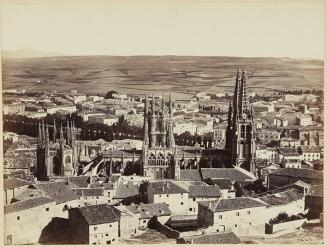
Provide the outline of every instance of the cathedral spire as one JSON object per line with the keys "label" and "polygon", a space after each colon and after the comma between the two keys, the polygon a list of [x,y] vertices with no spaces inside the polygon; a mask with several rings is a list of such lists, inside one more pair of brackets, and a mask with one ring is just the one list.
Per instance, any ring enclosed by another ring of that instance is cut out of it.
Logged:
{"label": "cathedral spire", "polygon": [[246,72],[247,71],[243,70],[242,74],[240,90],[239,101],[239,113],[240,117],[245,118],[246,118],[248,113],[249,113],[249,101],[247,93],[247,85],[246,80],[247,80],[246,76]]}
{"label": "cathedral spire", "polygon": [[172,115],[172,94],[170,90],[169,101],[169,113],[171,117]]}
{"label": "cathedral spire", "polygon": [[45,131],[46,129],[45,136],[45,145],[48,145],[49,143],[49,133],[48,124],[46,124]]}
{"label": "cathedral spire", "polygon": [[67,141],[66,139],[68,146],[70,144],[71,140],[71,136],[69,124],[69,120],[67,119],[66,131],[67,133]]}
{"label": "cathedral spire", "polygon": [[165,115],[165,96],[163,91],[162,98],[162,115]]}
{"label": "cathedral spire", "polygon": [[148,127],[148,101],[147,94],[145,94],[145,98],[144,111],[144,137],[143,135],[144,140],[144,144],[147,145],[149,144]]}
{"label": "cathedral spire", "polygon": [[53,126],[53,143],[57,142],[56,141],[57,133],[56,122],[54,117]]}
{"label": "cathedral spire", "polygon": [[60,143],[63,144],[64,143],[64,139],[63,130],[62,122],[61,121],[60,130]]}
{"label": "cathedral spire", "polygon": [[44,144],[41,142],[43,141],[42,137],[42,133],[41,124],[39,121],[38,126],[38,137],[37,141],[38,139],[38,144],[40,145]]}

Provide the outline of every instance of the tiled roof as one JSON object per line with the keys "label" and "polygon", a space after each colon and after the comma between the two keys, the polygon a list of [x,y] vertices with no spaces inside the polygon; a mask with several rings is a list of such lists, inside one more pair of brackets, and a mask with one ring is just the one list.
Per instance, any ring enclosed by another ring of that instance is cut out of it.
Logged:
{"label": "tiled roof", "polygon": [[60,182],[47,182],[43,183],[35,184],[34,186],[39,189],[43,191],[46,195],[55,200],[57,204],[59,204],[74,200],[77,200],[78,198],[73,192],[70,188],[67,187],[64,183]]}
{"label": "tiled roof", "polygon": [[212,185],[205,186],[201,185],[199,186],[190,186],[189,189],[189,197],[213,197],[215,198],[220,197],[222,196],[218,186]]}
{"label": "tiled roof", "polygon": [[206,182],[211,185],[218,185],[220,189],[225,190],[229,190],[231,189],[233,184],[232,183],[230,179],[226,178],[208,178],[207,180],[206,178]]}
{"label": "tiled roof", "polygon": [[89,177],[87,176],[76,176],[74,177],[69,177],[68,180],[69,187],[74,188],[87,188],[89,184]]}
{"label": "tiled roof", "polygon": [[264,196],[263,197],[259,197],[259,199],[265,203],[272,205],[283,205],[291,203],[291,202],[299,200],[303,198],[304,197],[303,193],[301,193],[295,189],[291,189],[286,191],[273,194]]}
{"label": "tiled roof", "polygon": [[312,186],[309,191],[309,195],[312,196],[319,197],[323,197],[323,184],[318,184],[320,185],[312,185]]}
{"label": "tiled roof", "polygon": [[186,243],[201,244],[237,244],[241,243],[240,239],[232,232],[222,232],[224,233],[220,233],[205,235],[194,237],[190,237],[184,238],[186,242]]}
{"label": "tiled roof", "polygon": [[135,214],[140,214],[140,218],[143,219],[147,218],[151,218],[154,216],[169,216],[172,214],[166,203],[151,203],[149,204],[145,204],[126,206],[126,207],[128,210]]}
{"label": "tiled roof", "polygon": [[73,189],[74,194],[78,196],[79,197],[81,197],[86,196],[84,197],[93,196],[103,196],[104,191],[103,188],[81,188],[77,189]]}
{"label": "tiled roof", "polygon": [[51,203],[55,203],[53,202],[55,201],[47,197],[35,197],[37,198],[28,199],[23,201],[19,201],[8,205],[4,207],[4,211],[6,215],[7,214],[24,210],[40,206]]}
{"label": "tiled roof", "polygon": [[107,182],[109,183],[104,183],[102,184],[105,190],[114,190],[115,186],[116,185],[112,182]]}
{"label": "tiled roof", "polygon": [[115,198],[120,199],[122,199],[130,197],[134,197],[139,195],[139,189],[140,183],[136,181],[123,181],[119,182],[116,189]]}
{"label": "tiled roof", "polygon": [[220,212],[229,211],[248,208],[259,207],[263,207],[267,206],[267,205],[260,201],[252,198],[246,197],[235,197],[237,198],[227,199],[223,199],[212,201],[200,201],[199,203],[214,212]]}
{"label": "tiled roof", "polygon": [[172,194],[183,193],[187,193],[189,192],[185,189],[168,180],[163,180],[165,181],[157,181],[150,183],[149,187],[150,186],[154,190],[154,194]]}
{"label": "tiled roof", "polygon": [[195,169],[190,170],[184,169],[186,170],[181,170],[180,173],[180,179],[183,180],[197,181],[201,181],[201,176],[199,170]]}
{"label": "tiled roof", "polygon": [[314,170],[310,169],[306,169],[302,168],[303,169],[295,168],[285,168],[271,173],[270,175],[281,176],[285,176],[297,178],[303,178],[310,179],[323,180],[323,172],[321,171]]}
{"label": "tiled roof", "polygon": [[320,148],[318,147],[312,147],[302,146],[301,149],[302,153],[320,153]]}
{"label": "tiled roof", "polygon": [[116,222],[120,219],[113,207],[109,205],[105,204],[99,204],[97,205],[89,206],[78,208],[74,208],[70,210],[78,210],[85,219],[89,225],[95,225],[109,223]]}
{"label": "tiled roof", "polygon": [[255,180],[255,177],[248,172],[242,169],[238,168],[202,168],[201,170],[203,179],[212,178],[222,178],[229,179],[233,182],[238,181],[251,180]]}
{"label": "tiled roof", "polygon": [[7,178],[9,179],[4,179],[4,188],[5,190],[10,189],[11,189],[27,185],[30,185],[31,183],[31,182],[17,178]]}

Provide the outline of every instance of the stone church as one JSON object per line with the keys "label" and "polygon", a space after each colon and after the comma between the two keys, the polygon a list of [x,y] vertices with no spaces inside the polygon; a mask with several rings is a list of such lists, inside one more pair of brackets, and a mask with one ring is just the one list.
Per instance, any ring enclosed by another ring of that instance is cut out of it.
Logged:
{"label": "stone church", "polygon": [[181,170],[186,169],[215,168],[223,168],[240,167],[254,173],[255,169],[256,131],[253,115],[253,109],[250,105],[247,93],[246,72],[238,70],[236,77],[234,96],[230,104],[228,116],[228,124],[226,132],[226,145],[224,149],[210,148],[202,148],[199,144],[194,146],[176,146],[174,139],[172,118],[173,112],[171,93],[167,100],[164,95],[159,100],[153,97],[145,97],[144,112],[144,133],[142,150],[116,150],[104,151],[86,165],[79,164],[80,156],[84,149],[76,139],[74,123],[67,124],[67,138],[64,140],[62,126],[60,130],[60,138],[56,140],[56,127],[53,131],[55,138],[49,142],[48,127],[43,124],[39,126],[38,149],[37,153],[38,179],[43,180],[53,176],[90,175],[97,175],[110,176],[114,173],[125,173],[132,167],[137,168],[135,173],[153,179],[180,179]]}

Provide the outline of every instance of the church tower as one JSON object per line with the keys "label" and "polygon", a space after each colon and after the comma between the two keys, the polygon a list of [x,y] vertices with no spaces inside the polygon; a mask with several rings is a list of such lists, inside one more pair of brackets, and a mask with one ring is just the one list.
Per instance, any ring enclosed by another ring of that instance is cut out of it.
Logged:
{"label": "church tower", "polygon": [[45,126],[43,119],[41,124],[40,122],[38,128],[37,149],[37,175],[37,180],[42,181],[46,181],[52,173],[52,165],[49,148],[49,134],[48,125]]}
{"label": "church tower", "polygon": [[256,127],[254,122],[253,113],[253,109],[250,105],[248,96],[247,91],[247,82],[246,84],[247,76],[245,70],[241,73],[240,69],[238,69],[236,78],[236,82],[233,99],[229,107],[228,120],[228,124],[226,132],[226,149],[230,150],[231,158],[232,165],[241,167],[251,172],[255,172],[255,163],[256,141]]}
{"label": "church tower", "polygon": [[163,92],[161,102],[155,99],[153,95],[151,100],[148,99],[147,95],[145,96],[144,111],[144,136],[143,134],[144,141],[143,145],[141,174],[144,176],[149,176],[155,179],[174,178],[173,172],[174,168],[173,159],[173,150],[175,146],[173,133],[172,112],[172,99],[170,94],[168,105]]}

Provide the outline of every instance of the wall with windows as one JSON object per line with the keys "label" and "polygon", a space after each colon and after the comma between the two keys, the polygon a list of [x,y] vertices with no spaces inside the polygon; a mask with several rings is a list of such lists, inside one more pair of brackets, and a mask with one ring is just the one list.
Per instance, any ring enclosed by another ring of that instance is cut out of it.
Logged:
{"label": "wall with windows", "polygon": [[54,216],[54,212],[55,202],[50,203],[46,204],[32,208],[20,211],[7,214],[4,215],[4,232],[5,244],[37,244],[44,228],[48,225]]}
{"label": "wall with windows", "polygon": [[104,244],[102,245],[109,244],[118,244],[118,221],[114,222],[104,224],[92,225],[89,226],[89,244]]}

